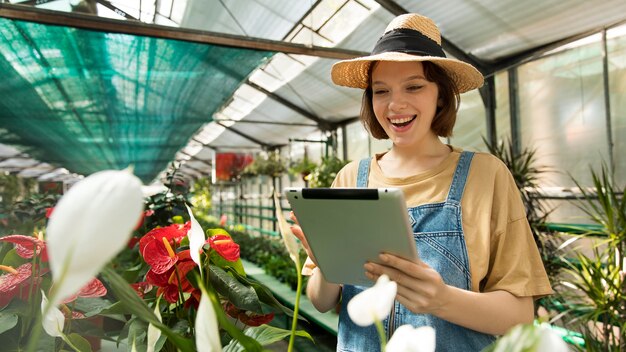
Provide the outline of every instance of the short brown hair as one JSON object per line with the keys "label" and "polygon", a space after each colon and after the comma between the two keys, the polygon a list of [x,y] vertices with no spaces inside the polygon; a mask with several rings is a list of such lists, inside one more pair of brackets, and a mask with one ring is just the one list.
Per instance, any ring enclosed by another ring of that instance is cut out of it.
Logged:
{"label": "short brown hair", "polygon": [[[436,83],[438,87],[438,100],[441,99],[441,106],[438,104],[435,116],[432,121],[431,130],[437,135],[441,137],[450,137],[456,121],[457,112],[460,101],[460,97],[457,87],[444,70],[435,64],[424,60],[422,63],[425,76],[427,80]],[[374,68],[377,63],[375,62],[370,66],[368,74],[369,78],[369,83],[363,94],[360,116],[361,121],[365,127],[375,139],[389,139],[387,134],[379,123],[373,111],[372,98],[373,96],[371,82],[371,75]]]}

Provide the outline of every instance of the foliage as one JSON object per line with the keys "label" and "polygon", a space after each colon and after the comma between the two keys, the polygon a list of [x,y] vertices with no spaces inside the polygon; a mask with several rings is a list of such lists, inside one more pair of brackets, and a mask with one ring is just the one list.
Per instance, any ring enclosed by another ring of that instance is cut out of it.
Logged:
{"label": "foliage", "polygon": [[579,206],[601,229],[587,233],[583,237],[600,240],[589,255],[579,251],[575,262],[570,262],[568,270],[571,279],[563,283],[576,290],[565,290],[559,293],[564,299],[565,310],[563,314],[565,321],[579,329],[584,335],[586,351],[623,351],[626,347],[626,285],[625,281],[626,269],[626,259],[624,255],[626,235],[626,201],[623,196],[626,187],[619,188],[609,176],[604,164],[599,174],[591,170],[595,192],[589,192],[574,180],[583,195]]}
{"label": "foliage", "polygon": [[310,175],[310,187],[318,188],[323,187],[330,187],[335,178],[337,174],[349,161],[345,161],[335,156],[329,157],[323,157],[321,163],[314,169]]}
{"label": "foliage", "polygon": [[273,151],[271,152],[263,153],[258,156],[252,163],[245,167],[242,173],[242,176],[264,175],[272,177],[278,177],[282,175],[286,170],[286,162],[280,155],[279,151]]}
{"label": "foliage", "polygon": [[[241,250],[241,257],[263,268],[268,274],[285,283],[295,290],[297,286],[297,273],[292,261],[280,238],[273,236],[261,235],[255,236],[239,231],[231,231],[231,235],[236,242],[240,244]],[[306,253],[303,249],[300,253],[301,263],[306,260]],[[305,286],[307,279],[305,276]]]}
{"label": "foliage", "polygon": [[200,213],[209,214],[211,207],[211,179],[207,177],[201,178],[195,180],[191,189],[190,194],[190,202],[194,204],[196,213]]}
{"label": "foliage", "polygon": [[292,162],[289,168],[289,172],[294,175],[298,175],[304,177],[308,176],[318,165],[310,159],[305,155],[302,159]]}

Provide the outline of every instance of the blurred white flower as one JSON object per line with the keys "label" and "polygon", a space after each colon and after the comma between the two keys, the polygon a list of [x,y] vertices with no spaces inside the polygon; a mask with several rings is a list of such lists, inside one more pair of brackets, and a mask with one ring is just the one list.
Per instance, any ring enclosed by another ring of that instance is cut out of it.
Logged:
{"label": "blurred white flower", "polygon": [[274,192],[274,200],[276,211],[276,216],[279,227],[279,230],[283,239],[283,241],[291,259],[296,263],[297,267],[300,268],[299,249],[299,245],[294,234],[292,232],[289,224],[285,219],[277,192]]}
{"label": "blurred white flower", "polygon": [[410,325],[403,325],[396,329],[386,347],[385,352],[434,352],[436,344],[435,331],[431,326],[425,326],[414,328]]}
{"label": "blurred white flower", "polygon": [[[146,352],[155,352],[156,345],[162,333],[160,329],[154,326],[154,325],[149,323],[147,333],[147,348]],[[160,298],[163,296],[159,296],[156,302],[154,312],[159,322],[162,322],[162,317],[160,313]]]}
{"label": "blurred white flower", "polygon": [[130,169],[120,171],[110,170],[94,173],[74,185],[58,202],[49,220],[46,233],[50,267],[52,272],[54,283],[49,303],[54,307],[63,300],[73,294],[95,277],[109,260],[125,247],[133,230],[142,215],[143,201],[141,182]]}
{"label": "blurred white flower", "polygon": [[46,308],[48,304],[48,300],[44,292],[41,290],[42,296],[42,301],[41,306],[42,314],[45,313],[42,323],[44,329],[48,335],[55,337],[62,337],[63,333],[65,317],[61,311],[57,307],[53,306],[46,313]]}
{"label": "blurred white flower", "polygon": [[200,275],[202,276],[202,266],[200,260],[200,252],[202,248],[205,243],[205,239],[204,232],[201,226],[195,218],[190,208],[186,205],[187,210],[190,217],[191,226],[187,234],[189,241],[190,255],[193,261],[197,264],[200,271]]}
{"label": "blurred white flower", "polygon": [[347,308],[348,313],[352,321],[359,326],[368,326],[372,324],[377,320],[382,321],[389,315],[393,305],[397,290],[397,284],[389,279],[388,275],[381,275],[378,279],[375,285],[354,296],[348,303]]}
{"label": "blurred white flower", "polygon": [[541,324],[539,328],[540,335],[539,340],[535,348],[535,352],[568,352],[569,350],[566,342],[553,330],[546,324]]}
{"label": "blurred white flower", "polygon": [[217,317],[211,299],[203,286],[200,287],[202,293],[196,317],[195,326],[195,340],[197,348],[207,352],[220,352],[222,349],[218,327]]}

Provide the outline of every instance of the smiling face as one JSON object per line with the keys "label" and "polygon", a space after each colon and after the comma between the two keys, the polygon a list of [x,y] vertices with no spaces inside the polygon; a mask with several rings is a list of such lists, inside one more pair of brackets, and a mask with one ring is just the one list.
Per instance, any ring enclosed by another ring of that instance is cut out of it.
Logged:
{"label": "smiling face", "polygon": [[410,147],[417,146],[428,140],[436,139],[437,135],[431,130],[431,125],[436,113],[439,91],[437,84],[427,79],[421,62],[382,62],[376,64],[371,73],[372,101],[372,108],[378,122],[396,147]]}

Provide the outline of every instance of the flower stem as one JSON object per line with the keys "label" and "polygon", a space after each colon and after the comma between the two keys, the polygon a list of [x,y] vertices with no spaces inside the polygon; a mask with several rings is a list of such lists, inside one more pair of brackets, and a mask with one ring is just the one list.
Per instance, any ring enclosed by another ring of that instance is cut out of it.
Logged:
{"label": "flower stem", "polygon": [[386,334],[381,320],[379,319],[375,319],[375,325],[379,335],[381,348],[381,351],[384,352],[386,347]]}
{"label": "flower stem", "polygon": [[294,309],[294,313],[292,323],[291,333],[288,348],[288,352],[292,352],[295,340],[295,335],[297,324],[299,307],[302,288],[302,278],[301,269],[298,261],[296,261],[297,285],[296,293],[296,297]]}

